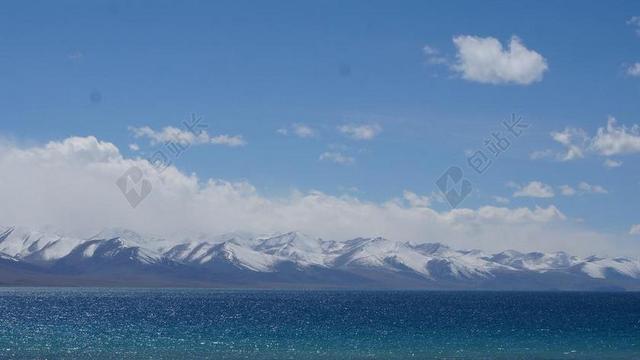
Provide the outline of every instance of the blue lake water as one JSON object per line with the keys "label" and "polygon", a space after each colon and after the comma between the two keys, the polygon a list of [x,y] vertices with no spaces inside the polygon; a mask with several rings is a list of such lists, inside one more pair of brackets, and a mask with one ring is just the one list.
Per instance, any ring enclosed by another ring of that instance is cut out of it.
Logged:
{"label": "blue lake water", "polygon": [[204,358],[227,359],[402,359],[407,358],[480,359],[584,359],[640,359],[640,293],[546,293],[383,291],[282,291],[155,289],[68,289],[0,288],[0,358],[86,358],[197,359]]}

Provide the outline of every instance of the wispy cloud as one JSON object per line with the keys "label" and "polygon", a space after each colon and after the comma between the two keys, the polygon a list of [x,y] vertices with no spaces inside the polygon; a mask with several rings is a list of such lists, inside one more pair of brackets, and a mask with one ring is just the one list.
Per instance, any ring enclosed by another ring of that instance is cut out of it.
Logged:
{"label": "wispy cloud", "polygon": [[319,160],[324,161],[328,161],[336,163],[345,165],[347,164],[351,164],[355,162],[355,158],[352,157],[336,151],[327,151],[329,152],[325,152],[320,155]]}
{"label": "wispy cloud", "polygon": [[580,182],[578,185],[578,189],[584,193],[591,194],[607,194],[608,192],[605,188],[599,185],[595,185],[589,184],[585,182]]}
{"label": "wispy cloud", "polygon": [[637,35],[640,36],[640,16],[632,16],[626,23],[634,27]]}
{"label": "wispy cloud", "polygon": [[241,135],[228,135],[224,134],[211,136],[203,130],[198,133],[191,131],[185,130],[170,126],[165,127],[161,130],[157,131],[147,126],[142,127],[129,127],[129,129],[136,138],[148,138],[152,144],[156,144],[170,142],[185,145],[212,144],[224,145],[234,147],[246,145],[246,142]]}
{"label": "wispy cloud", "polygon": [[81,62],[84,58],[84,54],[80,51],[76,50],[68,54],[67,57],[70,61],[75,62]]}
{"label": "wispy cloud", "polygon": [[628,75],[635,77],[640,77],[640,62],[636,62],[628,67],[626,71]]}
{"label": "wispy cloud", "polygon": [[444,55],[442,55],[438,49],[429,45],[425,45],[423,48],[423,51],[427,59],[427,62],[430,64],[440,65],[441,64],[448,64],[449,62]]}
{"label": "wispy cloud", "polygon": [[562,131],[551,133],[552,139],[565,147],[566,151],[562,154],[558,154],[557,157],[560,160],[565,161],[583,158],[586,145],[589,138],[584,130],[575,128],[566,128]]}
{"label": "wispy cloud", "polygon": [[494,196],[493,198],[496,203],[501,204],[509,204],[510,202],[510,200],[508,198],[500,196]]}
{"label": "wispy cloud", "polygon": [[213,144],[224,145],[233,147],[246,145],[246,143],[242,136],[238,135],[232,135],[234,136],[226,135],[218,135],[210,138],[210,142]]}
{"label": "wispy cloud", "polygon": [[554,191],[552,187],[539,181],[532,181],[527,184],[523,185],[519,185],[514,183],[510,183],[509,186],[515,188],[516,190],[513,194],[514,197],[523,197],[546,198],[551,198],[555,196]]}
{"label": "wispy cloud", "polygon": [[[527,184],[522,185],[512,182],[508,183],[507,186],[515,189],[513,196],[516,197],[549,198],[555,197],[556,193],[553,186],[544,183],[539,181],[532,181]],[[583,181],[577,184],[576,186],[564,185],[557,186],[557,189],[562,196],[577,196],[589,194],[606,194],[609,192],[603,186],[590,184]]]}
{"label": "wispy cloud", "polygon": [[623,162],[618,160],[612,159],[605,159],[602,165],[608,168],[616,168],[622,166]]}
{"label": "wispy cloud", "polygon": [[294,123],[289,126],[277,129],[276,132],[281,135],[287,136],[287,135],[291,134],[301,138],[309,138],[314,137],[318,134],[316,130],[310,126],[302,123]]}
{"label": "wispy cloud", "polygon": [[293,131],[293,133],[299,137],[304,138],[312,137],[315,136],[316,132],[315,130],[308,126],[304,124],[299,124],[297,123],[292,125]]}
{"label": "wispy cloud", "polygon": [[339,126],[338,129],[341,133],[353,139],[360,140],[373,140],[376,136],[382,132],[382,127],[377,124],[348,124]]}
{"label": "wispy cloud", "polygon": [[[634,125],[628,127],[624,125],[618,125],[615,118],[609,117],[606,127],[599,127],[594,136],[589,136],[585,130],[578,128],[574,128],[568,127],[561,131],[557,131],[551,132],[551,138],[565,148],[563,152],[554,152],[550,150],[537,151],[531,154],[531,159],[539,159],[545,157],[554,157],[558,160],[563,161],[568,161],[583,158],[589,154],[593,154],[601,156],[609,156],[624,155],[640,153],[640,126]],[[604,165],[607,167],[617,167],[621,165],[621,161],[612,160],[606,159]]]}
{"label": "wispy cloud", "polygon": [[534,151],[530,153],[530,159],[535,160],[547,158],[555,156],[553,150],[549,149],[544,149],[546,150],[540,150]]}
{"label": "wispy cloud", "polygon": [[572,196],[576,194],[577,192],[574,188],[568,185],[560,185],[559,188],[562,195],[567,196]]}
{"label": "wispy cloud", "polygon": [[609,192],[605,188],[599,185],[593,185],[586,182],[580,182],[575,188],[571,186],[567,185],[563,185],[559,186],[562,195],[566,196],[570,196],[590,194],[606,194]]}

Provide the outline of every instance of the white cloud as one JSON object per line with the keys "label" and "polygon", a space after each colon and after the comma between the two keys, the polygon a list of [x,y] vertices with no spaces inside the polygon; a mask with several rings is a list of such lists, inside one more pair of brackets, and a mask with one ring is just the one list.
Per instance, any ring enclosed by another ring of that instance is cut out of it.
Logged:
{"label": "white cloud", "polygon": [[168,142],[178,143],[183,145],[200,144],[209,142],[209,135],[202,131],[200,134],[170,126],[164,127],[161,131],[157,131],[147,126],[142,127],[130,127],[129,129],[136,138],[149,138],[152,144],[156,144]]}
{"label": "white cloud", "polygon": [[591,144],[591,148],[601,155],[608,156],[615,155],[636,153],[640,152],[640,126],[634,125],[628,129],[625,125],[620,126],[616,126],[616,118],[610,117],[605,128],[599,128],[596,135],[592,140]]}
{"label": "white cloud", "polygon": [[304,124],[299,124],[297,123],[292,125],[293,132],[299,137],[304,138],[312,137],[315,136],[315,130],[308,126]]}
{"label": "white cloud", "polygon": [[530,155],[530,159],[535,160],[547,158],[555,156],[553,150],[549,149],[546,149],[544,150],[533,151]]}
{"label": "white cloud", "polygon": [[[640,126],[636,125],[629,127],[622,125],[618,125],[615,118],[609,117],[606,127],[600,127],[594,136],[589,136],[585,130],[577,128],[572,128],[568,127],[561,131],[555,131],[550,134],[552,139],[565,147],[565,151],[561,152],[555,154],[556,159],[563,161],[573,160],[583,158],[588,154],[594,154],[602,156],[610,156],[640,153]],[[548,150],[534,152],[530,155],[532,159],[538,159],[549,155]],[[623,162],[606,159],[604,165],[608,167],[615,167],[620,166]]]}
{"label": "white cloud", "polygon": [[616,168],[621,166],[623,162],[618,160],[610,159],[605,159],[605,160],[602,165],[608,168]]}
{"label": "white cloud", "polygon": [[[402,241],[440,241],[459,247],[484,249],[490,251],[508,248],[545,251],[562,249],[585,253],[618,249],[610,237],[579,228],[555,207],[513,208],[486,206],[475,209],[459,209],[448,211],[438,211],[426,206],[405,206],[394,201],[372,202],[349,196],[334,196],[315,191],[293,191],[288,195],[274,198],[261,195],[250,183],[198,178],[195,174],[187,175],[171,165],[160,173],[145,159],[124,157],[115,145],[90,136],[70,138],[40,146],[23,147],[0,142],[0,168],[5,169],[0,181],[0,224],[38,226],[48,224],[81,235],[89,235],[104,227],[119,226],[170,237],[175,234],[204,232],[216,234],[237,230],[264,233],[296,229],[328,239],[342,240],[359,236],[383,236]],[[133,166],[137,166],[152,185],[152,191],[135,209],[131,208],[114,182]]]}
{"label": "white cloud", "polygon": [[408,202],[411,207],[427,207],[430,205],[431,201],[429,197],[427,196],[422,196],[410,191],[406,190],[404,190],[403,194],[403,198]]}
{"label": "white cloud", "polygon": [[558,154],[557,157],[559,160],[566,161],[584,157],[584,148],[588,138],[587,134],[584,130],[575,128],[565,128],[565,130],[558,132],[552,132],[551,135],[552,139],[562,145],[566,148],[566,152],[562,154]]}
{"label": "white cloud", "polygon": [[577,192],[574,188],[568,185],[560,185],[559,188],[562,195],[567,196],[572,196],[576,194]]}
{"label": "white cloud", "polygon": [[627,74],[634,77],[640,77],[640,62],[636,62],[628,67],[627,70]]}
{"label": "white cloud", "polygon": [[338,127],[338,130],[342,133],[354,139],[359,140],[370,140],[376,137],[382,130],[381,126],[377,124],[364,124],[356,125],[350,124],[352,125],[343,125]]}
{"label": "white cloud", "polygon": [[521,208],[511,209],[503,207],[485,206],[476,210],[468,209],[456,209],[446,213],[445,217],[451,220],[456,220],[480,223],[483,221],[495,221],[515,224],[529,221],[533,221],[545,223],[556,220],[566,220],[566,216],[559,211],[555,206],[551,205],[546,208],[536,207],[532,210],[528,208]]}
{"label": "white cloud", "polygon": [[547,61],[544,57],[535,51],[527,49],[519,38],[513,35],[506,50],[497,39],[490,37],[485,38],[474,36],[463,35],[454,37],[453,41],[457,49],[457,61],[452,68],[461,74],[464,79],[483,83],[496,84],[512,83],[522,85],[527,85],[542,80],[544,72],[548,69]]}
{"label": "white cloud", "polygon": [[426,44],[423,48],[423,52],[425,53],[427,60],[428,64],[447,64],[448,62],[446,58],[441,54],[439,50],[431,46],[427,45]]}
{"label": "white cloud", "polygon": [[582,191],[583,193],[594,194],[607,194],[608,192],[605,188],[599,185],[592,185],[585,182],[580,182],[578,185],[578,189]]}
{"label": "white cloud", "polygon": [[298,137],[303,138],[308,138],[315,137],[317,134],[316,130],[309,126],[305,124],[301,123],[293,123],[288,127],[280,128],[275,131],[279,134],[286,136],[290,134],[290,133]]}
{"label": "white cloud", "polygon": [[325,152],[320,155],[319,160],[325,161],[329,161],[340,164],[351,164],[355,162],[355,158],[345,155],[340,152],[334,151],[328,151],[330,152]]}
{"label": "white cloud", "polygon": [[555,196],[555,194],[552,187],[539,181],[532,181],[527,184],[523,186],[516,185],[517,190],[513,194],[514,197],[525,197],[546,198],[550,198]]}
{"label": "white cloud", "polygon": [[510,200],[508,198],[500,196],[494,196],[493,198],[495,202],[505,205],[510,203]]}
{"label": "white cloud", "polygon": [[169,142],[184,145],[211,144],[217,144],[231,146],[233,147],[246,145],[246,143],[241,135],[236,135],[232,136],[223,134],[214,136],[210,136],[207,132],[203,130],[198,133],[191,131],[185,130],[170,126],[165,127],[159,131],[154,130],[148,126],[142,127],[129,127],[129,129],[136,138],[148,138],[152,144],[157,144]]}
{"label": "white cloud", "polygon": [[131,151],[139,151],[140,149],[139,145],[135,143],[131,143],[133,144],[129,144],[129,146],[128,146]]}
{"label": "white cloud", "polygon": [[635,224],[633,225],[632,225],[629,231],[629,234],[632,235],[640,235],[640,224]]}
{"label": "white cloud", "polygon": [[567,196],[581,195],[590,194],[606,194],[609,192],[605,188],[599,185],[593,185],[586,182],[580,182],[576,188],[572,187],[568,185],[563,185],[559,186],[560,191],[562,195]]}
{"label": "white cloud", "polygon": [[225,135],[216,135],[218,136],[211,137],[210,140],[211,144],[225,145],[233,147],[246,145],[246,143],[242,136],[238,135],[233,136]]}

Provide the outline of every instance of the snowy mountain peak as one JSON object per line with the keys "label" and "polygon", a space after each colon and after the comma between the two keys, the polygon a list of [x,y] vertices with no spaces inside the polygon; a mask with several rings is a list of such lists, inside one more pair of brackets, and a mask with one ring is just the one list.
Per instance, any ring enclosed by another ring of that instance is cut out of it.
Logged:
{"label": "snowy mountain peak", "polygon": [[119,239],[122,243],[123,246],[132,247],[139,247],[156,254],[162,254],[173,246],[172,241],[159,236],[148,234],[144,234],[128,229],[115,227],[117,228],[106,228],[89,238],[89,240],[106,240]]}
{"label": "snowy mountain peak", "polygon": [[325,266],[325,257],[322,239],[312,237],[300,232],[291,232],[266,238],[260,239],[254,247],[256,251],[283,258],[296,263],[302,266],[308,266],[312,265]]}

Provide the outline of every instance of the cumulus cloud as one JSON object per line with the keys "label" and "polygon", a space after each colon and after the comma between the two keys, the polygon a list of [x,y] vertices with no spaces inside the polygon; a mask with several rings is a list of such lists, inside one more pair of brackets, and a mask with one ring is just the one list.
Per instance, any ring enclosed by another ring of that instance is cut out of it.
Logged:
{"label": "cumulus cloud", "polygon": [[640,152],[640,126],[634,125],[629,128],[623,125],[618,127],[615,118],[610,117],[605,128],[599,128],[595,136],[591,142],[591,148],[601,155],[607,156],[623,154],[630,154]]}
{"label": "cumulus cloud", "polygon": [[342,133],[354,139],[359,140],[370,140],[376,137],[382,130],[381,126],[377,124],[362,124],[358,125],[351,124],[347,125],[338,126],[338,130]]}
{"label": "cumulus cloud", "polygon": [[161,130],[157,131],[147,126],[141,127],[130,127],[129,129],[135,138],[148,138],[152,144],[157,144],[170,142],[182,145],[215,144],[224,145],[234,147],[246,145],[246,142],[241,135],[229,135],[223,134],[214,136],[210,136],[207,132],[203,130],[198,132],[191,131],[170,126],[165,127]]}
{"label": "cumulus cloud", "polygon": [[[124,157],[113,143],[89,137],[74,137],[40,146],[23,147],[0,142],[0,167],[4,170],[0,182],[0,223],[30,226],[52,225],[80,235],[90,235],[101,228],[118,226],[169,237],[191,232],[221,233],[238,230],[266,233],[296,229],[328,239],[342,240],[358,236],[383,236],[403,241],[441,241],[459,247],[498,250],[509,248],[524,250],[547,250],[560,249],[590,252],[615,248],[607,236],[576,227],[555,206],[528,208],[515,208],[484,206],[477,209],[461,209],[438,211],[427,206],[424,197],[407,194],[413,205],[395,201],[379,202],[366,201],[350,196],[333,196],[317,191],[294,191],[283,197],[265,197],[249,182],[233,182],[217,179],[199,179],[196,174],[187,175],[172,165],[160,172],[145,159]],[[152,186],[152,191],[135,209],[130,206],[115,182],[131,167],[137,167]]]}
{"label": "cumulus cloud", "polygon": [[320,155],[319,160],[324,161],[329,161],[340,164],[351,164],[355,162],[355,160],[353,157],[349,156],[337,151],[327,151],[329,152],[325,152]]}
{"label": "cumulus cloud", "polygon": [[[582,158],[589,154],[593,154],[601,156],[607,156],[624,155],[640,153],[640,126],[636,125],[628,126],[618,124],[615,118],[609,117],[606,126],[598,128],[595,135],[591,136],[583,129],[567,127],[562,131],[555,131],[550,134],[552,139],[564,147],[564,151],[554,153],[549,150],[537,151],[531,154],[531,159],[537,159],[549,156],[553,156],[560,161],[567,161]],[[608,167],[615,167],[620,166],[623,162],[606,159],[604,165]]]}
{"label": "cumulus cloud", "polygon": [[512,84],[527,85],[542,80],[544,72],[548,69],[547,60],[536,51],[527,49],[519,38],[515,36],[511,38],[506,50],[497,38],[463,35],[454,37],[453,41],[457,49],[456,62],[451,68],[460,74],[464,79],[483,83],[496,84]]}
{"label": "cumulus cloud", "polygon": [[554,191],[552,187],[539,181],[532,181],[523,186],[513,184],[510,186],[516,188],[516,190],[513,194],[514,197],[523,197],[546,198],[551,198],[555,196]]}

